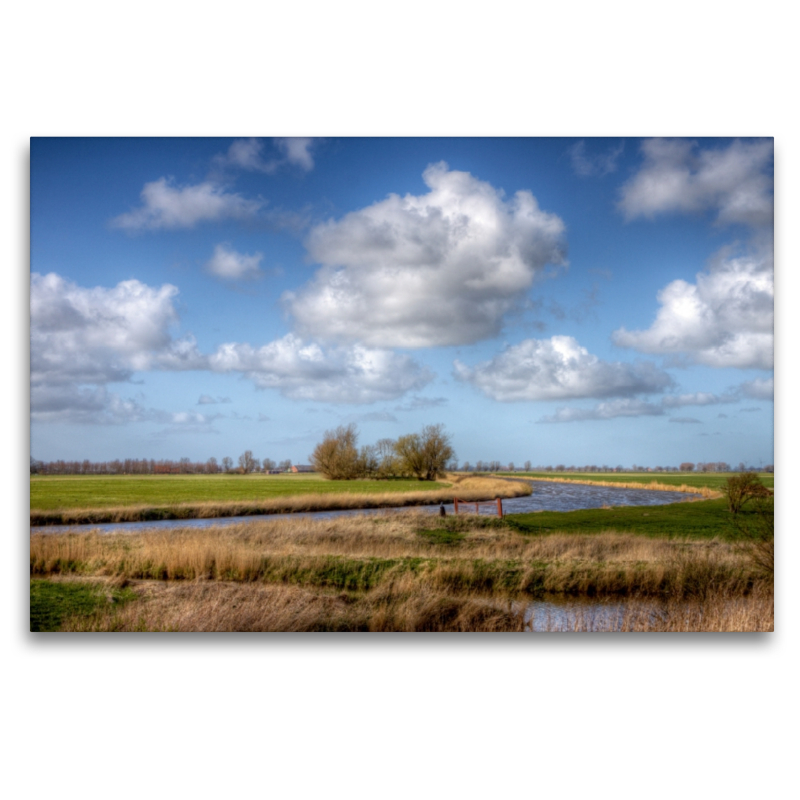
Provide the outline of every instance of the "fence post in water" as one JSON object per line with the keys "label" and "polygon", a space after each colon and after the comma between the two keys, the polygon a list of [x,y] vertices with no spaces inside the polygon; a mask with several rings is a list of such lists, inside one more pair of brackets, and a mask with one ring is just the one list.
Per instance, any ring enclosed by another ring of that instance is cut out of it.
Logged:
{"label": "fence post in water", "polygon": [[475,503],[475,512],[477,516],[479,513],[479,504],[477,503]]}
{"label": "fence post in water", "polygon": [[456,516],[459,512],[458,510],[459,508],[459,502],[458,498],[454,498],[454,513]]}
{"label": "fence post in water", "polygon": [[497,505],[498,517],[503,518],[502,500],[501,498],[497,498]]}

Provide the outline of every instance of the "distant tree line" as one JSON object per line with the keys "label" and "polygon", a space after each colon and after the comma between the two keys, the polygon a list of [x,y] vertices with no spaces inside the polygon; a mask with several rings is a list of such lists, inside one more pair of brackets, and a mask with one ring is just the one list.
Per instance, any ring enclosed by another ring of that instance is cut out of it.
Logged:
{"label": "distant tree line", "polygon": [[[682,462],[678,467],[668,466],[644,467],[635,464],[631,467],[603,465],[569,466],[563,464],[532,466],[529,460],[520,466],[493,461],[464,462],[459,468],[448,436],[441,425],[425,427],[421,434],[413,434],[394,440],[385,438],[368,447],[357,448],[358,431],[353,425],[326,432],[324,441],[318,445],[314,455],[319,461],[316,470],[327,474],[326,469],[342,478],[355,477],[388,478],[412,475],[426,480],[434,468],[439,475],[446,470],[481,473],[512,472],[518,471],[591,473],[628,472],[670,473],[685,472],[775,472],[772,463],[763,467],[748,466],[742,461],[735,468],[726,462]],[[290,458],[277,462],[269,458],[259,459],[248,449],[235,462],[228,456],[218,461],[214,456],[203,462],[183,458],[179,460],[129,459],[99,462],[58,460],[45,462],[30,457],[30,474],[136,475],[179,474],[248,474],[258,472],[285,472],[293,466]]]}
{"label": "distant tree line", "polygon": [[420,480],[434,480],[448,469],[457,467],[450,437],[441,424],[425,426],[420,433],[414,433],[402,436],[395,440],[384,438],[372,445],[358,446],[359,434],[356,425],[350,424],[325,432],[323,440],[315,448],[311,456],[311,464],[316,471],[333,480],[347,480],[360,478],[387,479],[398,477],[414,477]]}
{"label": "distant tree line", "polygon": [[78,461],[60,460],[45,462],[30,457],[30,474],[61,475],[67,474],[88,475],[120,475],[124,474],[137,475],[178,474],[247,474],[257,472],[284,472],[292,468],[292,459],[286,459],[277,463],[268,457],[262,460],[254,457],[252,451],[247,450],[239,457],[237,467],[231,457],[223,457],[219,463],[214,456],[205,461],[192,461],[188,458],[182,458],[178,461],[166,459],[130,459],[96,462],[88,460]]}
{"label": "distant tree line", "polygon": [[532,472],[614,473],[645,472],[650,473],[707,472],[774,472],[774,466],[770,464],[764,467],[747,466],[741,461],[735,468],[726,462],[700,462],[696,464],[692,462],[682,462],[679,467],[671,466],[663,466],[647,467],[634,464],[631,467],[603,465],[568,466],[564,464],[531,466],[531,461],[527,461],[521,466],[517,466],[512,462],[505,465],[498,461],[479,461],[473,463],[466,461],[459,467],[454,468],[466,472],[513,472],[517,471]]}

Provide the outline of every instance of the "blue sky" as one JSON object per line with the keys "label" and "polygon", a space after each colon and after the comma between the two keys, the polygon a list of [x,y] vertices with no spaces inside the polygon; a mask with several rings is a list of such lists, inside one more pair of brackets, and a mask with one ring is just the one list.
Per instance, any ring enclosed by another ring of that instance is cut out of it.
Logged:
{"label": "blue sky", "polygon": [[33,138],[31,147],[31,453],[38,459],[220,458],[251,449],[257,457],[304,463],[326,429],[355,421],[365,444],[443,422],[452,435],[458,459],[541,464],[676,465],[683,461],[773,463],[773,160],[771,139],[488,138],[152,139]]}

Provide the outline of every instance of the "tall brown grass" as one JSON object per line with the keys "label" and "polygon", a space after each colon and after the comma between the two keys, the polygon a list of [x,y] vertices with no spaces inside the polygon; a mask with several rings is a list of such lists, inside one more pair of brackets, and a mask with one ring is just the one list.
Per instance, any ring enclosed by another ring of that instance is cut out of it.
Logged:
{"label": "tall brown grass", "polygon": [[774,630],[774,603],[770,592],[757,592],[745,597],[731,597],[718,591],[701,601],[632,601],[610,608],[595,604],[540,607],[534,612],[524,600],[505,601],[472,594],[456,596],[408,583],[385,588],[357,597],[342,593],[323,593],[296,586],[210,582],[203,581],[183,583],[149,581],[132,585],[139,599],[116,609],[106,608],[90,616],[68,618],[62,629],[70,631],[249,631],[282,632],[348,631],[639,632],[751,632]]}
{"label": "tall brown grass", "polygon": [[140,505],[106,508],[62,509],[30,511],[30,526],[93,524],[170,519],[210,518],[353,509],[396,508],[452,502],[455,492],[463,500],[478,501],[525,496],[533,491],[526,481],[490,477],[469,477],[447,476],[453,482],[450,487],[436,491],[388,492],[369,494],[309,494],[250,501],[200,502],[154,506]]}
{"label": "tall brown grass", "polygon": [[451,518],[444,538],[437,538],[437,519],[423,514],[389,514],[377,517],[356,517],[328,520],[273,520],[220,528],[156,530],[132,534],[32,534],[30,541],[31,575],[76,574],[134,579],[195,580],[289,583],[366,591],[411,576],[416,586],[460,594],[476,591],[489,595],[548,594],[677,597],[701,597],[716,588],[740,596],[770,582],[735,545],[719,541],[687,543],[622,534],[522,536],[490,518]]}

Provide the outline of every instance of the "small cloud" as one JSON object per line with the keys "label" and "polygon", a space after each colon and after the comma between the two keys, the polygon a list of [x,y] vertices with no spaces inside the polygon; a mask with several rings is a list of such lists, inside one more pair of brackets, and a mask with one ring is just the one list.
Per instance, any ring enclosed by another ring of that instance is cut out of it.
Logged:
{"label": "small cloud", "polygon": [[702,424],[700,420],[695,418],[687,417],[674,417],[667,420],[672,423],[687,424]]}
{"label": "small cloud", "polygon": [[687,394],[666,396],[662,398],[662,404],[668,408],[677,408],[690,405],[699,406],[733,403],[740,401],[737,393],[728,393],[721,395],[705,392],[698,392]]}
{"label": "small cloud", "polygon": [[443,397],[430,398],[426,397],[414,396],[407,403],[395,407],[395,411],[408,411],[423,410],[443,406],[448,403],[448,399]]}
{"label": "small cloud", "polygon": [[264,414],[260,412],[259,412],[257,421],[260,423],[266,422],[270,421],[270,417],[269,417]]}
{"label": "small cloud", "polygon": [[377,422],[398,422],[398,420],[395,416],[388,412],[372,412],[353,417],[353,421],[362,423]]}
{"label": "small cloud", "polygon": [[314,167],[312,152],[319,140],[309,137],[285,137],[273,139],[273,145],[281,155],[271,158],[264,158],[262,154],[264,150],[264,141],[256,138],[240,139],[235,140],[224,155],[219,155],[214,158],[214,164],[219,168],[234,168],[272,174],[287,165],[298,167],[305,172],[311,171]]}
{"label": "small cloud", "polygon": [[554,415],[542,417],[537,421],[541,423],[558,423],[597,420],[608,420],[620,417],[661,416],[665,413],[661,406],[636,399],[620,399],[601,403],[595,407],[588,409],[569,407],[560,407]]}
{"label": "small cloud", "polygon": [[719,413],[717,416],[719,417],[717,418],[728,418],[728,415],[723,413]]}
{"label": "small cloud", "polygon": [[742,413],[745,413],[760,412],[762,409],[759,407],[747,407],[749,408],[744,408],[738,410]]}
{"label": "small cloud", "polygon": [[774,397],[774,377],[767,379],[757,379],[741,384],[741,390],[744,395],[751,399],[758,399],[771,401]]}
{"label": "small cloud", "polygon": [[205,264],[205,268],[208,273],[224,280],[247,280],[256,278],[261,275],[260,263],[264,256],[259,251],[251,255],[237,252],[228,243],[220,243],[215,246],[211,259]]}
{"label": "small cloud", "polygon": [[111,227],[131,231],[167,229],[190,229],[200,222],[212,222],[228,219],[249,219],[255,217],[262,208],[263,202],[245,199],[240,195],[227,192],[219,185],[211,181],[195,185],[176,186],[172,180],[163,177],[145,185],[141,193],[142,206],[112,219],[110,223]]}
{"label": "small cloud", "polygon": [[219,397],[215,398],[205,394],[202,394],[198,400],[198,405],[202,405],[232,403],[231,399],[227,397]]}
{"label": "small cloud", "polygon": [[602,177],[617,170],[617,161],[624,148],[622,142],[618,147],[610,149],[602,153],[588,154],[585,141],[581,140],[571,147],[568,151],[575,174],[581,177]]}

